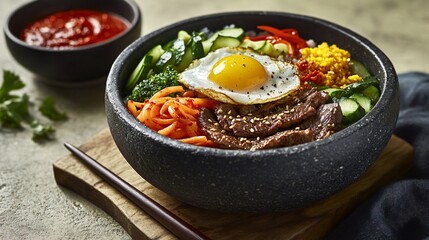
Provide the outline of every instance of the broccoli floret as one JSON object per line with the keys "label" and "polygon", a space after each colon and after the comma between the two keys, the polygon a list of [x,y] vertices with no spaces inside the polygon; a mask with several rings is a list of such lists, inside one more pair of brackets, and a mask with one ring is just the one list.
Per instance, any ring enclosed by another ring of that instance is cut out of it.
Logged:
{"label": "broccoli floret", "polygon": [[157,92],[167,87],[172,86],[179,85],[178,81],[177,81],[179,77],[179,73],[171,66],[167,66],[163,72],[156,74],[150,76],[149,78],[142,81],[135,86],[130,95],[129,99],[136,101],[142,102],[146,99],[148,99],[152,96]]}

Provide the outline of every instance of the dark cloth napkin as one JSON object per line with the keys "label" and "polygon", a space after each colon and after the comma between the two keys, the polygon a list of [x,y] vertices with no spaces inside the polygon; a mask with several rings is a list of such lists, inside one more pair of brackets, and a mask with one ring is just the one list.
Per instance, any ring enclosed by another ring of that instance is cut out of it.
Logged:
{"label": "dark cloth napkin", "polygon": [[364,240],[379,239],[404,239],[408,240],[419,239],[429,239],[429,74],[417,72],[411,72],[399,75],[400,97],[400,111],[398,121],[394,133],[411,144],[414,148],[415,154],[414,165],[406,177],[383,188],[360,206],[346,218],[328,235],[327,239],[331,240],[342,239],[360,239]]}

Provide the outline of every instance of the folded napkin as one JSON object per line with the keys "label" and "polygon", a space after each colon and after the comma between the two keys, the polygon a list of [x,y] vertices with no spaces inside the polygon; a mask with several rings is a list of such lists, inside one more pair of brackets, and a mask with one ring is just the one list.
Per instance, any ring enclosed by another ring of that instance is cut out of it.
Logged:
{"label": "folded napkin", "polygon": [[400,97],[400,111],[398,121],[394,133],[411,144],[414,148],[415,153],[414,166],[404,179],[393,183],[382,189],[376,194],[361,205],[329,234],[327,239],[408,239],[429,239],[429,74],[417,72],[411,72],[399,75]]}

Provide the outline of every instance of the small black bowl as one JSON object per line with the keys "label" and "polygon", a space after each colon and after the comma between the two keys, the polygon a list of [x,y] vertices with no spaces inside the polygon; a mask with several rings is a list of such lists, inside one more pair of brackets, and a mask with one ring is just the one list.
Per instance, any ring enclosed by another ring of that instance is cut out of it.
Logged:
{"label": "small black bowl", "polygon": [[[332,195],[349,185],[365,172],[380,155],[392,134],[399,113],[399,95],[397,75],[392,64],[385,54],[368,40],[350,30],[333,23],[312,17],[278,12],[230,12],[191,18],[160,29],[137,40],[119,55],[112,67],[107,82],[105,99],[108,124],[116,144],[127,161],[145,179],[159,189],[188,204],[208,209],[231,212],[251,212],[256,213],[286,211],[307,206]],[[127,111],[125,87],[128,77],[146,52],[158,44],[164,44],[176,37],[178,30],[197,31],[206,28],[215,31],[232,24],[250,30],[256,30],[256,25],[269,25],[280,28],[296,28],[303,38],[336,45],[351,52],[353,58],[364,63],[369,70],[380,82],[381,97],[372,110],[356,123],[322,140],[289,147],[257,151],[231,150],[193,146],[162,136],[143,125]]]}
{"label": "small black bowl", "polygon": [[[37,0],[24,5],[14,11],[8,18],[4,27],[4,33],[9,50],[16,61],[39,77],[40,79],[56,85],[77,85],[98,80],[107,75],[112,64],[121,51],[140,36],[141,32],[141,15],[140,10],[133,0]],[[120,34],[106,41],[98,43],[71,49],[58,50],[42,47],[31,46],[19,38],[20,34],[23,29],[33,22],[48,15],[58,12],[73,9],[85,9],[108,12],[121,17],[128,21],[130,24],[127,30]]]}

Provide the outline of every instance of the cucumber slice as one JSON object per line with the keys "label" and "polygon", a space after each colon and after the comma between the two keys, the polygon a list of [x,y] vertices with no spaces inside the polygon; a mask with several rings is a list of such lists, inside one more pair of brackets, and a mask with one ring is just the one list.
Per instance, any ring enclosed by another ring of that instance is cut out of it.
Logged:
{"label": "cucumber slice", "polygon": [[154,58],[150,55],[145,55],[134,70],[128,80],[126,86],[126,90],[129,94],[135,86],[144,79],[145,79],[151,68],[152,58]]}
{"label": "cucumber slice", "polygon": [[345,89],[337,88],[325,88],[327,89],[323,89],[323,91],[327,92],[329,95],[331,99],[337,98],[338,99],[339,99],[346,96],[347,95],[347,91],[343,90]]}
{"label": "cucumber slice", "polygon": [[364,65],[360,62],[356,60],[352,59],[351,59],[349,63],[349,66],[351,74],[356,74],[363,78],[370,76],[370,74]]}
{"label": "cucumber slice", "polygon": [[266,43],[266,41],[265,40],[257,41],[253,41],[249,39],[244,39],[240,46],[241,47],[246,48],[250,48],[254,50],[259,50],[263,48]]}
{"label": "cucumber slice", "polygon": [[165,51],[158,60],[153,67],[153,69],[155,73],[159,73],[163,71],[167,65],[173,65],[174,61],[174,55],[172,51],[168,50],[169,51]]}
{"label": "cucumber slice", "polygon": [[[218,41],[218,43],[223,41],[222,39],[223,37],[230,38],[234,38],[238,40],[241,44],[244,34],[244,30],[241,28],[226,28],[221,30],[220,30],[211,35],[207,40],[203,41],[203,47],[205,55],[209,54],[207,53],[216,49],[221,48],[217,45],[213,46],[216,40],[220,37],[222,38]],[[236,47],[240,46],[238,45],[239,46],[234,46]]]}
{"label": "cucumber slice", "polygon": [[263,40],[258,41],[254,41],[247,39],[245,39],[240,45],[240,47],[246,48],[250,48],[260,53],[274,57],[275,57],[279,56],[283,51],[285,46],[287,50],[287,46],[283,44],[277,44],[273,45],[273,44],[267,41]]}
{"label": "cucumber slice", "polygon": [[146,55],[148,55],[152,56],[152,63],[151,63],[152,65],[155,64],[156,60],[157,62],[158,60],[165,51],[162,47],[161,45],[158,45],[156,46],[149,51]]}
{"label": "cucumber slice", "polygon": [[212,45],[210,51],[213,51],[220,48],[227,47],[236,47],[240,46],[241,42],[237,38],[231,37],[227,37],[219,35],[215,40]]}
{"label": "cucumber slice", "polygon": [[211,36],[211,38],[215,37],[214,38],[213,40],[217,38],[219,36],[230,37],[235,38],[241,41],[244,35],[244,30],[241,28],[226,28],[221,30],[220,30],[213,34],[216,36]]}
{"label": "cucumber slice", "polygon": [[213,42],[208,40],[206,40],[202,42],[204,53],[206,56],[210,51],[211,47],[213,44]]}
{"label": "cucumber slice", "polygon": [[344,90],[346,90],[349,96],[355,93],[360,92],[361,92],[368,87],[372,85],[377,87],[379,84],[379,83],[374,77],[370,76],[369,77],[365,77],[362,81],[353,83],[345,87]]}
{"label": "cucumber slice", "polygon": [[167,51],[173,46],[174,40],[170,40],[170,41],[162,46],[163,50],[166,51]]}
{"label": "cucumber slice", "polygon": [[191,48],[193,59],[199,59],[205,56],[205,52],[203,46],[203,39],[201,35],[197,33],[193,33],[192,36]]}
{"label": "cucumber slice", "polygon": [[183,56],[185,52],[185,44],[184,40],[178,39],[176,39],[173,43],[172,47],[170,49],[174,56],[174,63],[175,65],[179,64],[182,60]]}
{"label": "cucumber slice", "polygon": [[157,45],[149,51],[146,54],[139,63],[130,76],[126,85],[126,90],[127,92],[131,92],[134,87],[140,82],[144,79],[147,78],[148,73],[149,73],[151,68],[165,51],[162,47],[161,45]]}
{"label": "cucumber slice", "polygon": [[268,55],[272,55],[274,51],[274,47],[272,43],[268,42],[266,42],[266,44],[261,48],[256,51],[258,51],[263,54]]}
{"label": "cucumber slice", "polygon": [[225,29],[218,31],[219,35],[233,37],[239,39],[243,37],[244,35],[244,30],[241,28],[225,28]]}
{"label": "cucumber slice", "polygon": [[187,32],[183,30],[181,30],[178,32],[178,36],[177,38],[182,40],[186,43],[188,43],[191,38],[191,35]]}
{"label": "cucumber slice", "polygon": [[361,92],[368,97],[369,97],[372,105],[375,105],[378,100],[380,96],[380,94],[378,88],[372,85],[369,86]]}
{"label": "cucumber slice", "polygon": [[365,113],[368,113],[372,108],[371,99],[363,94],[359,93],[356,93],[352,95],[351,94],[350,98],[355,100],[365,111]]}
{"label": "cucumber slice", "polygon": [[288,49],[289,49],[287,45],[283,43],[276,43],[278,44],[274,44],[274,53],[272,55],[278,56],[282,54],[286,54],[288,53]]}
{"label": "cucumber slice", "polygon": [[178,72],[182,72],[184,70],[190,65],[193,60],[192,52],[190,47],[186,47],[185,50],[184,54],[182,58],[182,60],[179,64],[175,66],[175,68]]}
{"label": "cucumber slice", "polygon": [[349,124],[353,123],[357,121],[365,115],[365,111],[358,103],[358,102],[353,99],[349,98],[343,98],[338,102],[341,108],[343,116],[343,121],[345,124]]}

